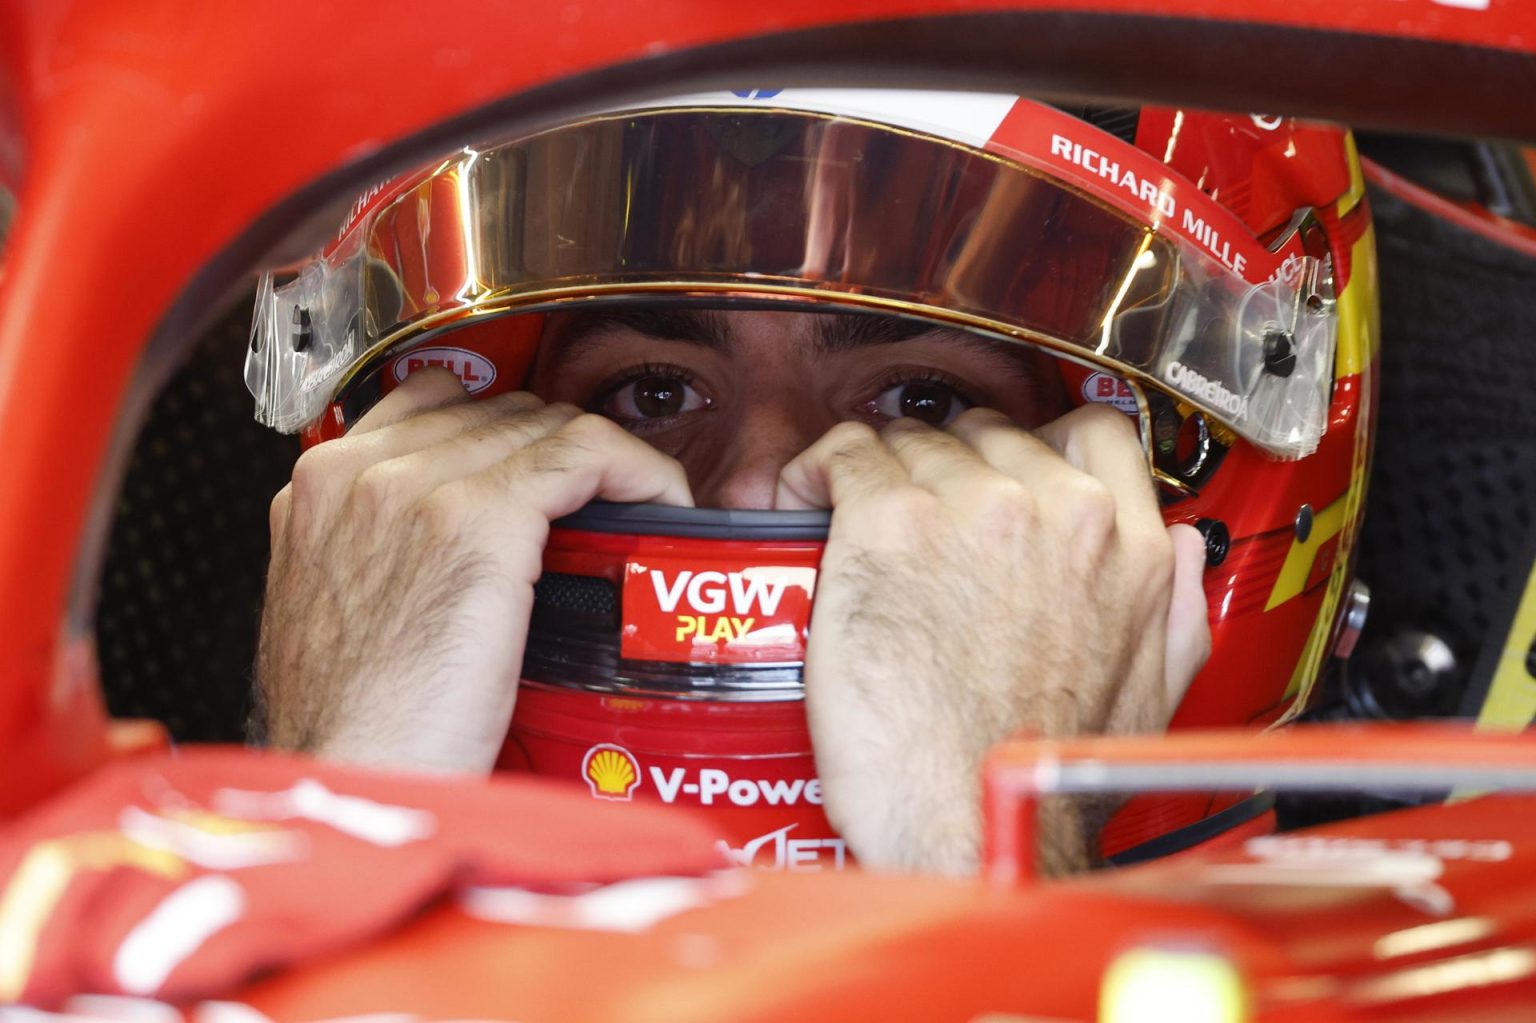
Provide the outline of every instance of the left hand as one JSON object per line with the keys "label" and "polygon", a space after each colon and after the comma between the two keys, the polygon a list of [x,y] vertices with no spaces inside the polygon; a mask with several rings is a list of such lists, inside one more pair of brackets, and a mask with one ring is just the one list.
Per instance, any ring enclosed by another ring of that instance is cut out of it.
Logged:
{"label": "left hand", "polygon": [[[807,710],[829,818],[865,865],[964,874],[976,870],[980,843],[980,763],[989,746],[1023,728],[1044,736],[1162,730],[1210,649],[1203,586],[1204,542],[1191,526],[1164,527],[1139,441],[1128,418],[1103,406],[1085,406],[1031,433],[994,410],[973,408],[944,430],[901,418],[876,431],[864,423],[841,423],[782,470],[776,507],[834,509],[818,583],[806,661]],[[1095,860],[1096,829],[1070,816],[1045,822],[1041,864],[1048,874],[1078,869]]]}

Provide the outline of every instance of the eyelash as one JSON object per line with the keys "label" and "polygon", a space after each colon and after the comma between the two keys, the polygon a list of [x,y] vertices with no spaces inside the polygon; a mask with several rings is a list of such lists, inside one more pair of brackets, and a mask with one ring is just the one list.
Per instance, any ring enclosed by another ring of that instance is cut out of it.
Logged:
{"label": "eyelash", "polygon": [[[882,374],[873,385],[873,395],[869,400],[870,405],[883,393],[893,387],[917,383],[936,383],[951,389],[967,406],[974,407],[988,403],[968,385],[952,375],[930,367],[895,367]],[[673,364],[645,362],[632,367],[621,375],[605,383],[587,407],[587,411],[600,414],[611,398],[625,387],[648,377],[659,376],[674,378],[687,387],[692,387],[697,381],[697,375],[684,367]],[[625,422],[626,428],[637,432],[668,428],[678,416],[666,419]]]}
{"label": "eyelash", "polygon": [[[685,386],[692,387],[697,381],[697,375],[681,366],[673,364],[645,362],[632,367],[619,376],[602,385],[596,396],[586,407],[586,411],[599,414],[611,398],[625,387],[650,376],[662,376],[676,379]],[[642,431],[648,428],[655,429],[670,425],[677,416],[665,419],[625,422],[626,428],[635,431]]]}
{"label": "eyelash", "polygon": [[886,371],[874,386],[874,393],[876,397],[893,387],[916,383],[937,383],[950,389],[970,407],[988,405],[987,401],[968,384],[949,374],[931,367],[899,367]]}

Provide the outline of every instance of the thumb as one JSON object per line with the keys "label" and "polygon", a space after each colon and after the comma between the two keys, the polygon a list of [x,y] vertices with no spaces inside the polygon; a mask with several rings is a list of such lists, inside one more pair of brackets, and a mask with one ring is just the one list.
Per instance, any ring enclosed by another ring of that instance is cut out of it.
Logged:
{"label": "thumb", "polygon": [[1203,537],[1193,526],[1180,524],[1168,528],[1175,552],[1174,577],[1167,624],[1165,675],[1168,713],[1170,717],[1186,693],[1191,682],[1211,653],[1211,637],[1203,579],[1206,562],[1206,545]]}

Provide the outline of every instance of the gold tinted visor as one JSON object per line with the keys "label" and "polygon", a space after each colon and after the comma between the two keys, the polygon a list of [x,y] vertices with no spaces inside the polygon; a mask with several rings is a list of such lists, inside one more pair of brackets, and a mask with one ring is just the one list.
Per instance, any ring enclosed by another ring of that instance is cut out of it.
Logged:
{"label": "gold tinted visor", "polygon": [[[315,418],[338,391],[392,348],[475,316],[600,296],[785,298],[875,308],[1024,339],[1161,387],[1279,455],[1305,455],[1321,433],[1332,350],[1331,298],[1307,260],[1291,278],[1252,285],[1186,244],[1004,154],[867,121],[805,111],[676,107],[598,117],[509,143],[462,151],[392,190],[355,220],[332,251],[280,288],[268,280],[259,299],[247,374],[263,421],[290,431]],[[1265,372],[1265,337],[1284,333],[1299,359],[1283,378]]]}

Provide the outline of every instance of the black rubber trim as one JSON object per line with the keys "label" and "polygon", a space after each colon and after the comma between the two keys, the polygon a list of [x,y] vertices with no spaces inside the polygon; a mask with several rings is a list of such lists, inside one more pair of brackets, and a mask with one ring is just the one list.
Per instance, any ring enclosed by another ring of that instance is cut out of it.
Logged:
{"label": "black rubber trim", "polygon": [[727,540],[826,540],[831,514],[825,511],[792,511],[684,508],[652,504],[624,504],[594,501],[573,514],[554,521],[554,527],[591,532]]}
{"label": "black rubber trim", "polygon": [[1228,808],[1194,823],[1138,845],[1108,858],[1110,865],[1126,866],[1162,858],[1189,849],[1256,818],[1274,808],[1275,796],[1270,792],[1262,792]]}

